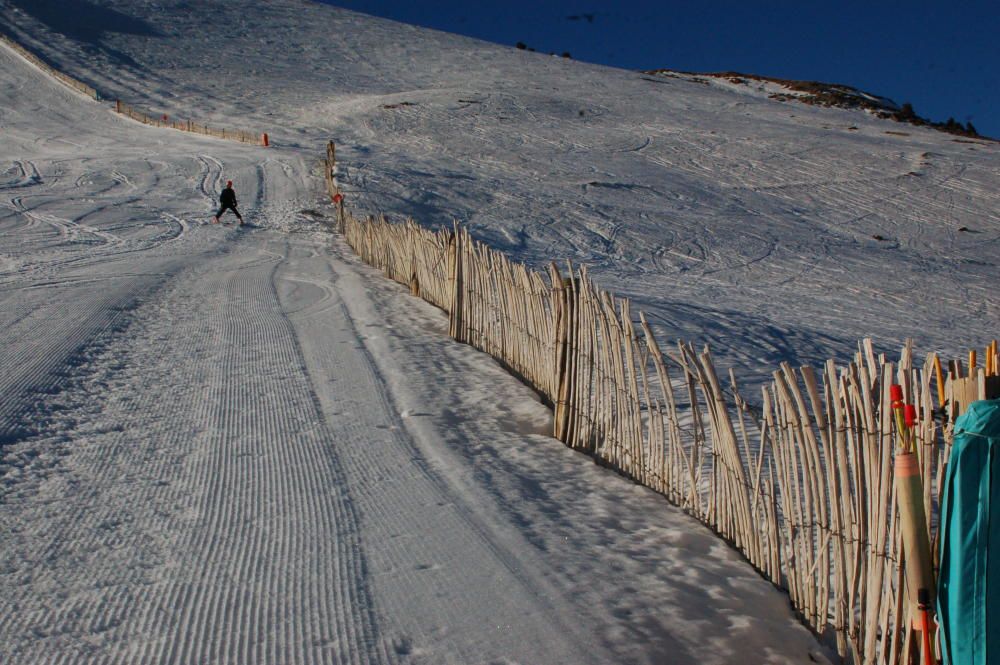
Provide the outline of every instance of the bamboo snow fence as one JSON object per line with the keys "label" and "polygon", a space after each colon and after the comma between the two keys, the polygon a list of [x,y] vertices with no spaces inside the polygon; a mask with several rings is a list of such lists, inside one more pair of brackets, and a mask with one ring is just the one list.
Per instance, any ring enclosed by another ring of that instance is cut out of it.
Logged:
{"label": "bamboo snow fence", "polygon": [[237,130],[211,127],[189,120],[180,120],[172,119],[166,114],[152,114],[138,109],[117,99],[115,105],[115,112],[147,125],[169,128],[243,143],[267,146],[269,141],[267,134],[258,134],[243,130]]}
{"label": "bamboo snow fence", "polygon": [[60,71],[46,63],[33,53],[12,39],[4,35],[0,34],[0,43],[4,44],[17,53],[23,58],[45,73],[71,88],[86,95],[92,99],[99,100],[100,98],[96,90],[92,87]]}
{"label": "bamboo snow fence", "polygon": [[[138,109],[119,100],[115,101],[115,112],[147,125],[170,128],[238,142],[268,146],[269,142],[268,134],[258,134],[243,130],[236,130],[210,127],[190,120],[172,120],[165,114],[156,115]],[[34,54],[18,43],[5,35],[0,34],[0,41],[43,72],[64,84],[96,100],[101,100],[98,92],[93,88],[47,64]]]}
{"label": "bamboo snow fence", "polygon": [[[893,469],[894,433],[889,387],[900,383],[907,403],[916,405],[918,417],[914,433],[929,533],[934,533],[944,468],[950,451],[952,422],[971,400],[997,395],[998,354],[995,342],[986,349],[987,366],[964,371],[960,360],[943,366],[933,353],[919,365],[909,342],[896,362],[876,352],[868,339],[845,366],[829,360],[820,370],[782,364],[762,388],[756,407],[744,398],[732,370],[721,380],[708,346],[700,350],[685,342],[662,348],[642,312],[634,315],[629,302],[596,287],[585,268],[552,264],[544,274],[513,262],[458,228],[431,231],[409,220],[395,225],[382,218],[357,219],[341,209],[340,230],[361,258],[449,314],[451,337],[491,354],[541,394],[554,409],[554,437],[666,497],[717,532],[775,585],[786,590],[800,618],[818,634],[833,634],[842,660],[862,664],[915,662],[915,608],[908,602]],[[340,192],[328,176],[331,197]],[[328,148],[327,172],[332,173],[331,152]]]}

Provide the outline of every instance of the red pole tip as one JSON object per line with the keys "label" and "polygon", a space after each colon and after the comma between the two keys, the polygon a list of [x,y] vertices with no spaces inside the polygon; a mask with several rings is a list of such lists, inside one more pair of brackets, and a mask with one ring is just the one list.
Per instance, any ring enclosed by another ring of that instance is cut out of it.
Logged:
{"label": "red pole tip", "polygon": [[902,388],[900,384],[892,384],[890,387],[890,398],[892,402],[902,401],[903,397]]}
{"label": "red pole tip", "polygon": [[916,410],[915,406],[911,404],[905,405],[904,416],[907,427],[913,427],[916,422]]}

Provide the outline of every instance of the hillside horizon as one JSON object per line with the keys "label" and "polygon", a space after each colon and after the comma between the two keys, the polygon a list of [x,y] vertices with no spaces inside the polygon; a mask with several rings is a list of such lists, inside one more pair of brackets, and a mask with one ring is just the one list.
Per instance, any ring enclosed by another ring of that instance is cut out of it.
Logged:
{"label": "hillside horizon", "polygon": [[857,2],[842,3],[835,12],[824,6],[787,2],[705,5],[668,3],[655,6],[641,0],[583,5],[573,0],[561,0],[540,5],[522,0],[511,0],[499,8],[488,3],[473,5],[447,0],[416,9],[399,0],[328,0],[331,4],[405,22],[475,37],[511,47],[519,42],[545,53],[569,53],[578,60],[638,71],[660,68],[701,73],[739,71],[785,80],[838,82],[893,98],[901,104],[909,103],[930,122],[946,123],[950,116],[964,127],[970,120],[982,134],[1000,136],[999,91],[982,83],[981,70],[1000,60],[1000,48],[989,30],[1000,18],[996,4],[978,1],[964,4],[961,11],[928,3],[909,6],[904,13],[891,6]]}

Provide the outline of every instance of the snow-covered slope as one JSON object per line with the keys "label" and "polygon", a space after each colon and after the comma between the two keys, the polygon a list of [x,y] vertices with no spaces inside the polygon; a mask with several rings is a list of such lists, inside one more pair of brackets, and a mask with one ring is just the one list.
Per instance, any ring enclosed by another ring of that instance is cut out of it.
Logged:
{"label": "snow-covered slope", "polygon": [[[527,391],[478,354],[445,341],[440,314],[380,281],[312,226],[322,181],[310,177],[328,139],[335,139],[349,205],[437,224],[460,218],[481,238],[531,264],[564,257],[588,263],[599,283],[633,297],[663,334],[712,343],[720,364],[741,365],[741,377],[766,376],[779,360],[813,361],[845,353],[865,333],[890,346],[911,335],[924,348],[959,348],[994,336],[1000,159],[995,145],[880,121],[858,112],[787,105],[749,92],[592,66],[391,23],[304,0],[85,0],[0,0],[1,29],[107,96],[183,117],[268,132],[277,146],[269,151],[134,125],[45,80],[4,51],[0,104],[0,293],[5,339],[0,386],[3,456],[0,627],[4,661],[193,662],[664,662],[804,661],[817,645],[791,618],[785,602],[718,540],[652,496],[545,438],[546,414]],[[204,225],[220,180],[231,176],[257,227],[248,233]]]}
{"label": "snow-covered slope", "polygon": [[[711,533],[654,494],[594,464],[550,438],[551,416],[532,393],[483,354],[448,340],[444,315],[357,262],[320,224],[320,180],[298,149],[250,147],[136,124],[44,77],[0,46],[0,456],[0,663],[428,663],[738,663],[749,650],[759,663],[811,662],[823,651],[792,615],[786,599]],[[221,182],[232,178],[252,228],[207,224]]]}
{"label": "snow-covered slope", "polygon": [[588,263],[601,284],[636,299],[666,335],[711,342],[723,361],[762,373],[781,359],[818,362],[831,353],[844,357],[860,336],[871,335],[889,348],[911,335],[922,349],[954,350],[995,336],[994,247],[1000,228],[1000,149],[994,142],[974,141],[872,118],[863,112],[790,105],[741,91],[583,64],[394,23],[303,0],[249,3],[102,0],[81,5],[83,29],[62,25],[52,17],[59,3],[1,1],[0,15],[18,37],[104,92],[162,109],[269,130],[278,143],[318,152],[327,139],[335,139],[352,206],[413,216],[429,225],[465,221],[477,235],[531,263],[566,258]]}

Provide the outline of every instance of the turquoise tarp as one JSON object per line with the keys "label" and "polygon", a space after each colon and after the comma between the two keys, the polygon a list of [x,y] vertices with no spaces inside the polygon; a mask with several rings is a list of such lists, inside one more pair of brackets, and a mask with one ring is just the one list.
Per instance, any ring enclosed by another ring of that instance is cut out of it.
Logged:
{"label": "turquoise tarp", "polygon": [[941,627],[941,645],[946,665],[1000,665],[1000,400],[975,401],[956,422],[954,444],[945,475],[940,524],[941,543],[938,588],[938,616]]}

